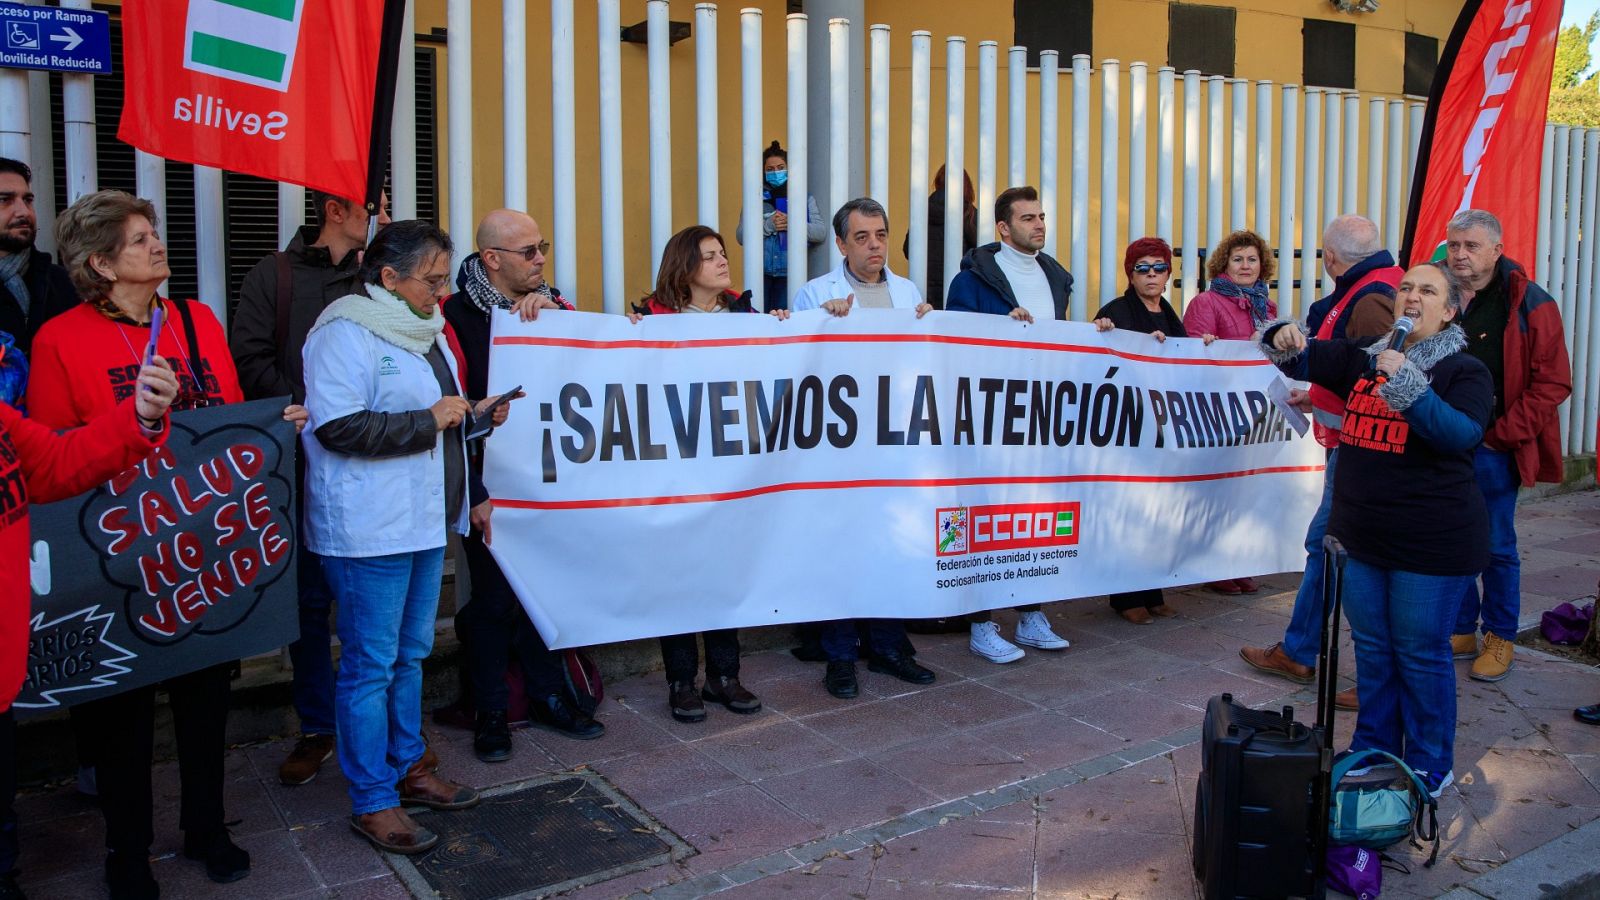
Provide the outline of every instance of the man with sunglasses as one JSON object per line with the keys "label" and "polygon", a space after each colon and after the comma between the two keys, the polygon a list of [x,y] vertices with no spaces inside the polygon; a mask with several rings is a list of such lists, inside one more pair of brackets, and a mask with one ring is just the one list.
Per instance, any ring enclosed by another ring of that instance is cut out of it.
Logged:
{"label": "man with sunglasses", "polygon": [[[289,395],[297,405],[305,402],[302,350],[313,324],[327,306],[341,297],[363,292],[357,272],[366,243],[370,216],[362,204],[317,190],[313,195],[317,222],[300,228],[285,249],[263,257],[242,280],[238,303],[230,321],[229,346],[245,397],[252,400]],[[280,768],[280,782],[291,786],[310,782],[334,751],[334,680],[331,644],[332,595],[323,578],[319,558],[302,546],[298,575],[300,638],[290,645],[293,701],[301,724],[301,737]],[[380,227],[389,224],[386,195],[382,195],[376,221]],[[297,479],[303,477],[303,455],[297,459]]]}
{"label": "man with sunglasses", "polygon": [[[489,550],[493,505],[482,483],[482,440],[468,445],[470,530],[461,543],[470,578],[471,596],[455,617],[474,709],[474,753],[484,762],[508,761],[512,753],[510,694],[505,678],[510,654],[513,650],[524,681],[529,709],[516,711],[516,718],[571,738],[587,740],[602,736],[605,728],[577,706],[567,688],[560,657],[546,646]],[[475,234],[476,253],[464,260],[457,273],[457,292],[443,303],[447,338],[469,397],[486,396],[492,313],[497,309],[517,312],[526,322],[536,319],[541,309],[575,309],[542,275],[549,247],[536,222],[524,212],[500,208],[485,215]]]}
{"label": "man with sunglasses", "polygon": [[[1394,324],[1395,289],[1404,273],[1384,246],[1377,224],[1359,215],[1341,215],[1325,226],[1322,243],[1323,268],[1333,282],[1333,291],[1307,308],[1306,332],[1319,340],[1378,338],[1388,333]],[[1323,616],[1322,571],[1322,541],[1331,511],[1333,481],[1344,408],[1343,400],[1332,392],[1313,386],[1309,392],[1294,391],[1294,399],[1310,409],[1317,441],[1328,450],[1322,501],[1310,524],[1306,539],[1307,565],[1284,639],[1269,648],[1242,647],[1240,656],[1256,669],[1307,685],[1314,679]],[[1356,709],[1356,693],[1353,687],[1339,693],[1335,705],[1346,710]]]}
{"label": "man with sunglasses", "polygon": [[[1030,323],[1038,319],[1065,319],[1074,278],[1060,263],[1042,251],[1046,235],[1045,216],[1036,190],[1030,186],[1008,188],[995,199],[994,214],[1001,241],[974,248],[962,259],[961,268],[946,294],[946,310],[998,314]],[[970,615],[970,651],[997,664],[1013,662],[1025,655],[1019,644],[1046,650],[1064,650],[1070,643],[1055,633],[1038,604],[1016,608],[1020,614],[1015,633],[1016,645],[1002,637],[988,610]]]}

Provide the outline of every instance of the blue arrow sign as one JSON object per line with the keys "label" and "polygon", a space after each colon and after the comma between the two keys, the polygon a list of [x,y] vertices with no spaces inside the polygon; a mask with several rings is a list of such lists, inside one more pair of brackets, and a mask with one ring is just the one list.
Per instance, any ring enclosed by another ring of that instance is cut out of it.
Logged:
{"label": "blue arrow sign", "polygon": [[46,70],[88,74],[103,74],[111,72],[111,51],[108,13],[44,6],[31,6],[0,1],[0,67]]}

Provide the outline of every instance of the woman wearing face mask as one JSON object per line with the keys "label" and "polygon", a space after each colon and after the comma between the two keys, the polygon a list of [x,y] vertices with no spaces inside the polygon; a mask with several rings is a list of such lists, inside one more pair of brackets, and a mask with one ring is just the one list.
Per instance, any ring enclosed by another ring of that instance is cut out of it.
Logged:
{"label": "woman wearing face mask", "polygon": [[[1264,239],[1252,231],[1236,231],[1227,236],[1209,255],[1206,266],[1210,287],[1190,300],[1184,312],[1183,323],[1188,334],[1210,334],[1225,340],[1249,340],[1256,331],[1277,318],[1276,304],[1268,296],[1269,285],[1275,270],[1274,259]],[[1254,593],[1260,588],[1252,577],[1213,581],[1208,587],[1219,593],[1232,596]]]}
{"label": "woman wearing face mask", "polygon": [[1452,781],[1457,696],[1450,641],[1459,600],[1466,586],[1489,562],[1488,517],[1475,477],[1473,455],[1493,414],[1494,386],[1488,369],[1466,351],[1467,337],[1455,323],[1462,306],[1462,284],[1448,268],[1425,263],[1406,271],[1396,290],[1395,310],[1417,323],[1400,350],[1389,350],[1390,335],[1374,340],[1308,340],[1294,322],[1272,323],[1259,338],[1268,357],[1290,377],[1308,380],[1347,398],[1328,532],[1342,542],[1349,555],[1344,577],[1344,607],[1350,619],[1356,654],[1359,709],[1351,750],[1380,749],[1402,758],[1436,795]]}
{"label": "woman wearing face mask", "polygon": [[[1124,264],[1129,283],[1122,295],[1106,303],[1095,316],[1094,323],[1099,331],[1109,331],[1117,328],[1150,334],[1158,341],[1164,341],[1169,337],[1186,338],[1188,334],[1183,322],[1164,297],[1171,273],[1172,251],[1167,242],[1155,237],[1145,237],[1133,242],[1126,250]],[[1108,599],[1113,610],[1130,623],[1140,625],[1153,624],[1153,616],[1170,617],[1177,613],[1165,603],[1163,593],[1159,588],[1110,595]],[[1215,335],[1206,332],[1202,337],[1208,346],[1215,339]]]}
{"label": "woman wearing face mask", "polygon": [[[788,308],[787,287],[787,264],[789,201],[787,190],[787,153],[775,139],[765,150],[763,158],[763,262],[765,307],[769,311]],[[813,197],[806,197],[806,222],[805,233],[808,246],[821,244],[826,236],[826,226]],[[743,210],[736,231],[736,240],[741,246],[745,245]]]}

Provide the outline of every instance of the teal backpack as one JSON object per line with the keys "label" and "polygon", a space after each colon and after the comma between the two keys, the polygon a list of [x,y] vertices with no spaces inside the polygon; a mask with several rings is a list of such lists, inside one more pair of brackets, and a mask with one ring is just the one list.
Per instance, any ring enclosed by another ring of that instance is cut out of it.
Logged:
{"label": "teal backpack", "polygon": [[1423,842],[1432,842],[1432,851],[1426,865],[1431,867],[1436,859],[1439,846],[1437,803],[1419,777],[1401,760],[1385,751],[1370,749],[1351,753],[1336,764],[1331,774],[1332,790],[1328,835],[1333,844],[1381,850],[1409,837],[1420,850]]}

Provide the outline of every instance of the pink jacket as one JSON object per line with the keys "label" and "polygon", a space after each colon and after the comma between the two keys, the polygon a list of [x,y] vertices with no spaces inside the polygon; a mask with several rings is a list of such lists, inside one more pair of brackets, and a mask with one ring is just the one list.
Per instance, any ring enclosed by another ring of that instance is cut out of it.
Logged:
{"label": "pink jacket", "polygon": [[[1184,328],[1191,337],[1199,337],[1208,333],[1225,340],[1250,340],[1255,330],[1249,310],[1248,301],[1242,298],[1227,297],[1210,289],[1196,295],[1186,306],[1183,317]],[[1268,300],[1269,319],[1275,319],[1277,314],[1275,302]]]}

